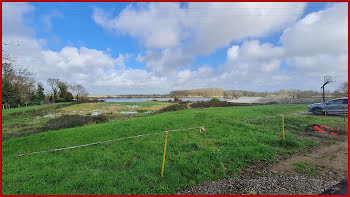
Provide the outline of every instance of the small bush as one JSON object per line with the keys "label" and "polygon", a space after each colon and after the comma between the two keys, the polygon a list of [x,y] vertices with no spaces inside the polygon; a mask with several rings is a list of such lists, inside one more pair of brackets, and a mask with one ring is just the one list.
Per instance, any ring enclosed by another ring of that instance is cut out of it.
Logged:
{"label": "small bush", "polygon": [[171,105],[160,110],[158,111],[160,112],[175,111],[182,110],[187,108],[187,106],[183,104],[173,104],[175,105]]}
{"label": "small bush", "polygon": [[215,98],[213,98],[209,101],[214,102],[221,102],[219,99],[214,97]]}
{"label": "small bush", "polygon": [[174,98],[174,102],[179,103],[183,102],[181,101],[183,100],[176,97]]}
{"label": "small bush", "polygon": [[41,128],[41,130],[45,131],[48,130],[56,130],[66,128],[70,128],[80,126],[82,126],[86,124],[97,123],[105,122],[109,119],[105,116],[89,116],[71,115],[65,115],[50,120],[45,123]]}

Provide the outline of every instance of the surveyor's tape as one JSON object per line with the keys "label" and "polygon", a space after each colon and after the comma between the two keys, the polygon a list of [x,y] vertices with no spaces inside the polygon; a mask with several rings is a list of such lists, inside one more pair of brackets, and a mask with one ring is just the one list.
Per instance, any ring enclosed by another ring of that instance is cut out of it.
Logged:
{"label": "surveyor's tape", "polygon": [[[104,143],[123,140],[134,138],[135,138],[152,135],[156,135],[162,132],[158,132],[156,133],[152,133],[139,135],[127,137],[115,139],[103,141],[86,144],[74,146],[61,148],[54,149],[41,151],[34,152],[21,154],[19,155],[15,155],[20,157],[22,156],[36,154],[48,152],[52,152],[57,151],[71,149],[82,147],[90,146]],[[168,132],[177,131],[191,130],[200,128],[201,129],[205,132],[204,126],[200,126],[202,127],[189,128],[173,130],[167,130],[166,133],[167,134]]]}

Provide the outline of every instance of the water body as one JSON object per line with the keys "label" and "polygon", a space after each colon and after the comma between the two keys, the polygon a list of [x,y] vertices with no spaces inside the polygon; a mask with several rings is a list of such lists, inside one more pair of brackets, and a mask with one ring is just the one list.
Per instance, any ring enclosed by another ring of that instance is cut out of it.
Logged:
{"label": "water body", "polygon": [[[153,100],[162,101],[174,100],[174,98],[105,98],[103,99],[98,99],[100,100],[104,100],[106,102],[142,102],[149,101]],[[184,101],[208,101],[212,99],[211,97],[204,97],[202,98],[179,98],[182,99]],[[222,101],[227,101],[232,100],[232,99],[217,98]]]}

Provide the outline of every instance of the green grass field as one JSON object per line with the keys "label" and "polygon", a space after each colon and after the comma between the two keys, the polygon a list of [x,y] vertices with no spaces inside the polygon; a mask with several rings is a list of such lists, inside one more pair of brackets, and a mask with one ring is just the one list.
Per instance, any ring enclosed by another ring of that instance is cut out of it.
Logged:
{"label": "green grass field", "polygon": [[[342,125],[342,118],[328,118],[320,116],[296,116],[292,114],[306,110],[306,105],[267,105],[263,106],[227,107],[218,108],[189,109],[124,120],[114,120],[104,123],[54,131],[49,131],[28,136],[9,139],[3,143],[3,194],[173,194],[187,187],[203,182],[237,175],[243,167],[247,167],[255,162],[263,161],[272,162],[276,160],[276,154],[288,154],[296,152],[314,145],[312,138],[307,138],[303,133],[304,128],[312,124],[322,124],[331,126]],[[165,133],[79,148],[54,152],[37,154],[20,157],[9,157],[18,154],[58,148],[84,144],[94,142],[168,130],[205,126],[207,131],[206,135],[200,135],[199,130],[192,130],[173,132],[169,132],[164,177],[160,177]],[[286,142],[282,143],[281,120],[280,113],[285,113]],[[220,123],[230,123],[227,125],[217,125]],[[266,116],[274,116],[267,119]]]}

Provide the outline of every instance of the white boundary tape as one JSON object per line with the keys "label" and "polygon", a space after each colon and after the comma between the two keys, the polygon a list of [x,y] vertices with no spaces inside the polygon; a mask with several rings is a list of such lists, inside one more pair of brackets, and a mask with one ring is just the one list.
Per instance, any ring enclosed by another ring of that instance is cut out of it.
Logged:
{"label": "white boundary tape", "polygon": [[[48,152],[58,151],[63,150],[76,148],[88,146],[100,144],[108,142],[118,141],[128,139],[135,138],[152,135],[156,135],[163,132],[158,132],[156,133],[143,134],[139,135],[133,136],[121,138],[109,140],[97,142],[81,145],[74,146],[61,148],[54,149],[41,151],[34,152],[21,154],[16,156],[20,157],[22,156],[36,154]],[[202,135],[203,131],[205,132],[204,126],[202,126],[200,127],[188,128],[184,129],[172,130],[168,130],[168,132],[178,131],[191,130],[196,129],[200,129],[200,132]]]}

